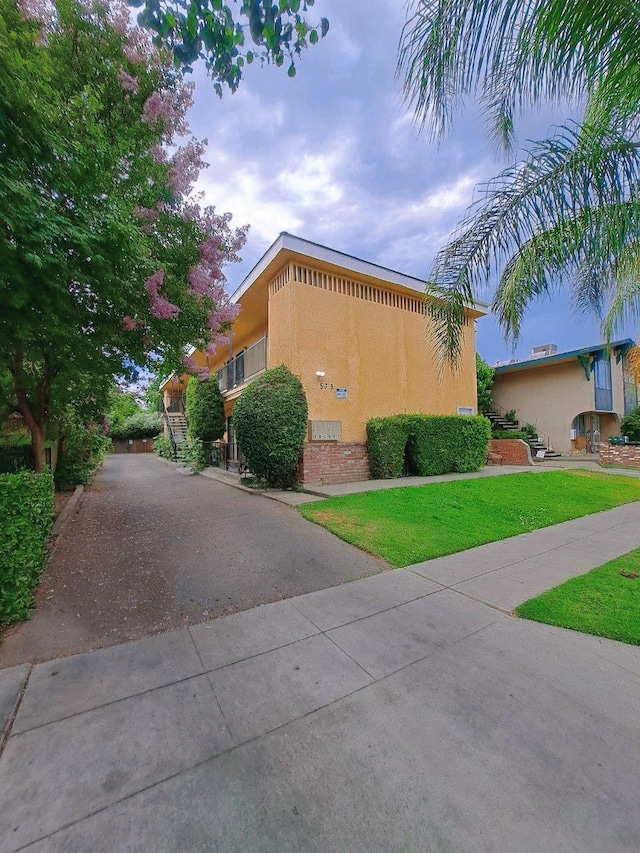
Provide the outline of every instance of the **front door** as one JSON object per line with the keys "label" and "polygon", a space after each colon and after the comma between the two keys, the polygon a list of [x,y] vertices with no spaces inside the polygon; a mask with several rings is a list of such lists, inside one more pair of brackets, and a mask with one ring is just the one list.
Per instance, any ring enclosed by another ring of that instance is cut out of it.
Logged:
{"label": "front door", "polygon": [[600,439],[600,418],[598,414],[592,414],[588,416],[587,441],[587,452],[592,453],[596,453],[599,451]]}

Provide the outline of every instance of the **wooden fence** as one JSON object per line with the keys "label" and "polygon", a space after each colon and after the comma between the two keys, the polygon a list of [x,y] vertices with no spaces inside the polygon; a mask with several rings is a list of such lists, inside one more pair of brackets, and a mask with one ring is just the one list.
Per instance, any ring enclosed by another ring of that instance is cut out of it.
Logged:
{"label": "wooden fence", "polygon": [[146,439],[129,439],[113,440],[113,448],[112,452],[117,454],[130,453],[149,453],[153,452],[153,438]]}

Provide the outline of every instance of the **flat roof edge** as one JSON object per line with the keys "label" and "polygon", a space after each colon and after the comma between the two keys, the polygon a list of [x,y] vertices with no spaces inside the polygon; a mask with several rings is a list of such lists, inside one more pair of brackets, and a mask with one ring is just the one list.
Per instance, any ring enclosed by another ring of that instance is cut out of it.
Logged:
{"label": "flat roof edge", "polygon": [[[418,278],[348,254],[296,236],[286,232],[282,232],[258,261],[230,297],[233,304],[240,299],[277,256],[280,251],[287,250],[352,271],[352,272],[387,281],[418,292],[423,291],[427,281]],[[483,313],[489,310],[489,304],[476,299],[468,308],[477,310]]]}
{"label": "flat roof edge", "polygon": [[525,369],[538,367],[548,363],[557,362],[600,351],[609,347],[612,349],[619,349],[626,346],[630,347],[634,345],[634,341],[630,338],[609,342],[609,344],[603,343],[545,356],[541,356],[505,364],[494,365],[494,373],[501,373]]}

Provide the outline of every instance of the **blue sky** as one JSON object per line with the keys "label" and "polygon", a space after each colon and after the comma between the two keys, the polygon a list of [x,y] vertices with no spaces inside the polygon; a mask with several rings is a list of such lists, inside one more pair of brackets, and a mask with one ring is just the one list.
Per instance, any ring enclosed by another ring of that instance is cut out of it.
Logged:
{"label": "blue sky", "polygon": [[[303,54],[296,77],[290,80],[281,68],[250,66],[238,92],[218,99],[202,68],[195,67],[196,101],[191,116],[192,132],[209,140],[206,159],[211,166],[200,175],[199,188],[220,211],[232,211],[236,224],[250,223],[251,229],[242,264],[229,269],[229,290],[235,287],[282,230],[424,279],[435,253],[445,242],[472,199],[473,188],[508,166],[485,134],[481,118],[471,103],[460,115],[454,133],[438,146],[419,134],[402,99],[400,81],[395,79],[397,50],[406,4],[387,0],[317,0],[308,18],[329,17],[332,26],[326,39]],[[477,325],[477,349],[489,362],[527,355],[533,345],[551,342],[566,350],[600,341],[597,320],[579,320],[572,315],[565,298],[561,296],[532,306],[515,353],[505,344],[492,317],[483,318]],[[544,137],[572,112],[567,110],[541,110],[524,118],[517,127],[519,142]]]}

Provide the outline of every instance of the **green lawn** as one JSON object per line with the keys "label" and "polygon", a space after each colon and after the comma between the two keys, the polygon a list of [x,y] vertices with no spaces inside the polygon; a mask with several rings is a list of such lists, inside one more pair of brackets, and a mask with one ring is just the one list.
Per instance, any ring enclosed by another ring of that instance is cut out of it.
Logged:
{"label": "green lawn", "polygon": [[460,551],[634,501],[640,500],[640,479],[583,470],[567,471],[559,470],[545,473],[525,473],[367,492],[304,505],[299,509],[305,517],[325,527],[343,539],[400,567]]}
{"label": "green lawn", "polygon": [[[566,582],[519,606],[515,611],[521,617],[612,639],[640,646],[640,548],[589,572]],[[639,576],[634,578],[625,576],[621,572]]]}

